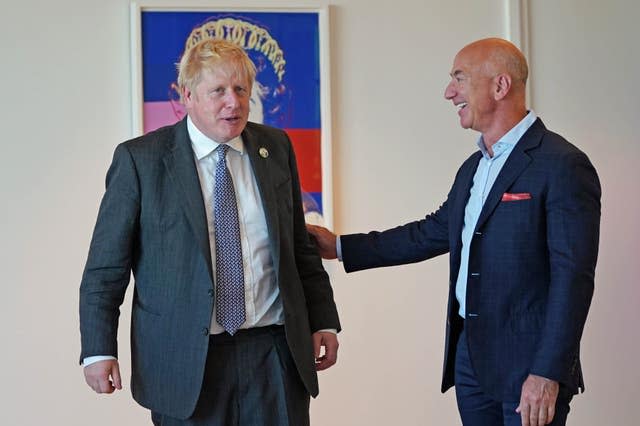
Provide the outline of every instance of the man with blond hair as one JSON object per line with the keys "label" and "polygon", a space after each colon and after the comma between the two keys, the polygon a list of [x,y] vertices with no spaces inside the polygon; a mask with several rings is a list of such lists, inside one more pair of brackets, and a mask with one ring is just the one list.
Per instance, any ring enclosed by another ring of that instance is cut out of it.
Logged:
{"label": "man with blond hair", "polygon": [[325,258],[341,258],[347,272],[416,262],[450,252],[450,285],[442,392],[455,385],[459,412],[465,426],[565,425],[571,397],[584,387],[579,357],[580,341],[592,297],[599,236],[601,190],[596,172],[585,154],[558,135],[548,130],[533,111],[526,111],[525,88],[528,72],[525,57],[515,46],[506,40],[493,38],[476,41],[463,48],[455,58],[444,97],[457,107],[461,127],[482,133],[478,141],[479,150],[469,157],[459,169],[447,199],[438,210],[423,219],[382,232],[336,236],[324,228],[309,226]]}
{"label": "man with blond hair", "polygon": [[116,148],[80,288],[81,359],[87,384],[97,393],[110,393],[122,388],[117,353],[118,314],[132,271],[135,279],[131,326],[132,392],[136,401],[151,410],[154,425],[233,425],[296,426],[309,424],[309,397],[318,395],[317,370],[327,369],[336,362],[340,325],[329,279],[305,229],[296,161],[291,143],[284,131],[248,122],[249,100],[256,69],[241,47],[222,40],[204,40],[187,51],[180,60],[178,82],[187,117],[176,124],[123,143]]}

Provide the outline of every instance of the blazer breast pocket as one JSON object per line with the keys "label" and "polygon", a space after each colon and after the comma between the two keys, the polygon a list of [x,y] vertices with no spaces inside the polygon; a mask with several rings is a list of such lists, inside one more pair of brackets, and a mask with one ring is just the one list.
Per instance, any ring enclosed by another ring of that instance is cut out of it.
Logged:
{"label": "blazer breast pocket", "polygon": [[529,193],[505,193],[498,205],[495,211],[495,215],[499,218],[499,222],[502,227],[511,227],[520,231],[530,230],[539,219],[542,212],[538,210],[540,206],[540,202]]}
{"label": "blazer breast pocket", "polygon": [[170,232],[183,222],[186,218],[184,211],[184,199],[181,199],[179,195],[168,190],[163,190],[143,201],[143,208],[141,212],[141,222],[151,225],[161,233]]}
{"label": "blazer breast pocket", "polygon": [[183,223],[185,217],[182,211],[173,211],[171,212],[167,212],[163,214],[160,218],[159,223],[159,227],[162,232],[169,232],[173,230],[178,226]]}

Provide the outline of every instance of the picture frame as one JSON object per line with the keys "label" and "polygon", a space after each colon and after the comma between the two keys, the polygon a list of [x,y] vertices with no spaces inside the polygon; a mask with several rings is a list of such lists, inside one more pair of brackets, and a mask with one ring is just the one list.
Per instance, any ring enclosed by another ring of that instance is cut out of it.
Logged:
{"label": "picture frame", "polygon": [[178,98],[176,65],[185,49],[202,38],[225,38],[243,47],[257,68],[249,120],[280,128],[286,131],[291,140],[296,154],[306,222],[333,227],[332,202],[330,85],[328,36],[329,16],[328,7],[262,7],[258,8],[202,5],[188,6],[154,2],[131,2],[132,127],[132,134],[136,136],[179,121],[186,114]]}

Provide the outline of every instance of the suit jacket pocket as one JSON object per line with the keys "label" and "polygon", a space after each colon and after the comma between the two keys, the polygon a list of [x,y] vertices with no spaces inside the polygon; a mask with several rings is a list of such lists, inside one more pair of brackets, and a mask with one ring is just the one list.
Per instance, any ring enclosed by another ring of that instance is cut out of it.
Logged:
{"label": "suit jacket pocket", "polygon": [[539,333],[544,325],[544,313],[541,311],[528,311],[512,315],[510,323],[512,332],[516,334],[529,333]]}
{"label": "suit jacket pocket", "polygon": [[537,233],[540,220],[540,217],[544,217],[544,212],[540,211],[541,205],[535,198],[515,201],[500,201],[487,225],[495,227],[494,231],[499,232],[503,237],[511,240],[521,238],[528,232]]}
{"label": "suit jacket pocket", "polygon": [[135,300],[133,303],[133,312],[139,311],[144,315],[148,315],[154,317],[160,317],[161,313],[146,305],[142,304],[139,300]]}

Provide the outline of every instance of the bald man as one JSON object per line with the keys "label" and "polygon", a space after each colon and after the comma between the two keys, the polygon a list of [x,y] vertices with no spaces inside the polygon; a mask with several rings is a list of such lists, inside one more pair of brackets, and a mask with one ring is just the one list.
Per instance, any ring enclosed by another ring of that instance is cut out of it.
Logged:
{"label": "bald man", "polygon": [[601,192],[597,174],[586,155],[559,135],[548,130],[534,112],[526,110],[525,91],[528,69],[525,57],[514,45],[505,40],[492,38],[477,41],[466,46],[455,57],[445,95],[456,107],[461,127],[479,132],[478,150],[465,161],[458,171],[447,199],[437,210],[423,219],[381,232],[336,236],[324,228],[309,226],[325,258],[341,258],[346,272],[417,262],[446,253],[450,253],[450,285],[442,392],[455,385],[458,406],[463,424],[468,426],[565,424],[572,396],[584,387],[579,357],[580,341],[592,297],[598,248]]}

